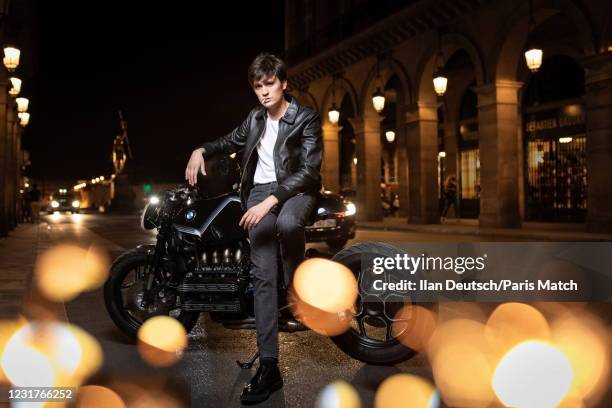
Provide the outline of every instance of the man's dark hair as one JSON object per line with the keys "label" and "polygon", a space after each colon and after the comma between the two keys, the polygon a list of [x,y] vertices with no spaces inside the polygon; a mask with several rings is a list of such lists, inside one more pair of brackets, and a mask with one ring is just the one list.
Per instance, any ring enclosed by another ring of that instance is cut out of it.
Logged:
{"label": "man's dark hair", "polygon": [[270,53],[260,53],[252,62],[248,70],[248,80],[251,85],[265,77],[275,75],[282,82],[287,80],[286,65],[282,59]]}

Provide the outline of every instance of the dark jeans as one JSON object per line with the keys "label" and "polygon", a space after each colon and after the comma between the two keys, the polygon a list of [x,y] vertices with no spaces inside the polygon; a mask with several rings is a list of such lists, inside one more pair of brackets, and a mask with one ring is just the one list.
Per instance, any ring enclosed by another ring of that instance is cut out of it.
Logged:
{"label": "dark jeans", "polygon": [[[278,358],[278,255],[282,257],[284,286],[289,287],[295,269],[304,260],[305,244],[305,225],[314,208],[316,199],[314,195],[304,194],[291,197],[280,206],[276,206],[253,228],[249,232],[254,290],[254,306],[256,323],[258,348],[262,358],[268,357]],[[246,208],[250,208],[266,199],[276,188],[277,182],[263,184],[257,184],[251,189]]]}
{"label": "dark jeans", "polygon": [[452,204],[453,207],[454,206],[455,213],[457,218],[459,218],[459,207],[458,198],[456,193],[446,193],[444,196],[444,204],[442,213],[442,217],[446,217],[447,214]]}

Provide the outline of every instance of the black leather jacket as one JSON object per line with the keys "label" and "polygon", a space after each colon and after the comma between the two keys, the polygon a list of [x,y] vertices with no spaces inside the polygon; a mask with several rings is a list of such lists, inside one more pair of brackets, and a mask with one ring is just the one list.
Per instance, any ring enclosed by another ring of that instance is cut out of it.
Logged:
{"label": "black leather jacket", "polygon": [[[278,134],[274,149],[275,169],[278,187],[272,194],[278,199],[280,204],[292,196],[302,193],[318,191],[321,187],[320,169],[322,160],[323,150],[321,131],[320,116],[316,111],[300,105],[294,97],[285,96],[290,103],[284,115],[279,122]],[[204,157],[219,153],[232,153],[243,150],[242,163],[242,175],[240,183],[240,199],[245,210],[249,192],[253,185],[253,178],[258,159],[257,146],[265,131],[267,116],[266,109],[262,106],[258,106],[251,111],[243,123],[228,134],[213,141],[201,145],[205,149]]]}

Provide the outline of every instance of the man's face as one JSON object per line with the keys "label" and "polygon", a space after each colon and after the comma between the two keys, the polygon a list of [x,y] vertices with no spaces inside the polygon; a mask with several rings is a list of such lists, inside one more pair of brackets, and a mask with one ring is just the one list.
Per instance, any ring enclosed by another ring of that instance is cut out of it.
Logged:
{"label": "man's face", "polygon": [[268,110],[276,106],[282,102],[283,96],[283,92],[287,86],[287,81],[280,81],[277,76],[271,75],[254,82],[253,88],[261,104]]}

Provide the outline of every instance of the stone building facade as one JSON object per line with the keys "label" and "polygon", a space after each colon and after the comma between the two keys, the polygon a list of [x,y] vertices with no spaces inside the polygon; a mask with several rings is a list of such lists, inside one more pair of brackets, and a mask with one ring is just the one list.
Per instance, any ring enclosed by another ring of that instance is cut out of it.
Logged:
{"label": "stone building facade", "polygon": [[[382,220],[381,181],[388,188],[383,194],[397,193],[400,205],[399,215],[410,223],[439,223],[442,184],[448,175],[458,176],[462,217],[478,217],[480,226],[519,228],[524,221],[583,222],[590,231],[612,231],[612,184],[608,180],[612,167],[612,9],[607,1],[594,0],[425,0],[411,2],[355,0],[302,0],[286,2],[286,55],[292,92],[301,102],[318,110],[322,116],[325,153],[323,167],[324,185],[331,190],[354,190],[360,220]],[[543,63],[538,72],[531,72],[526,65],[524,53],[532,43],[543,50]],[[436,95],[432,81],[435,70],[442,69],[448,79],[447,92],[441,97]],[[385,93],[385,109],[379,113],[373,107],[372,96],[378,87]],[[331,124],[327,113],[333,103],[340,108],[340,122]],[[396,137],[390,144],[383,135],[391,129]]]}

